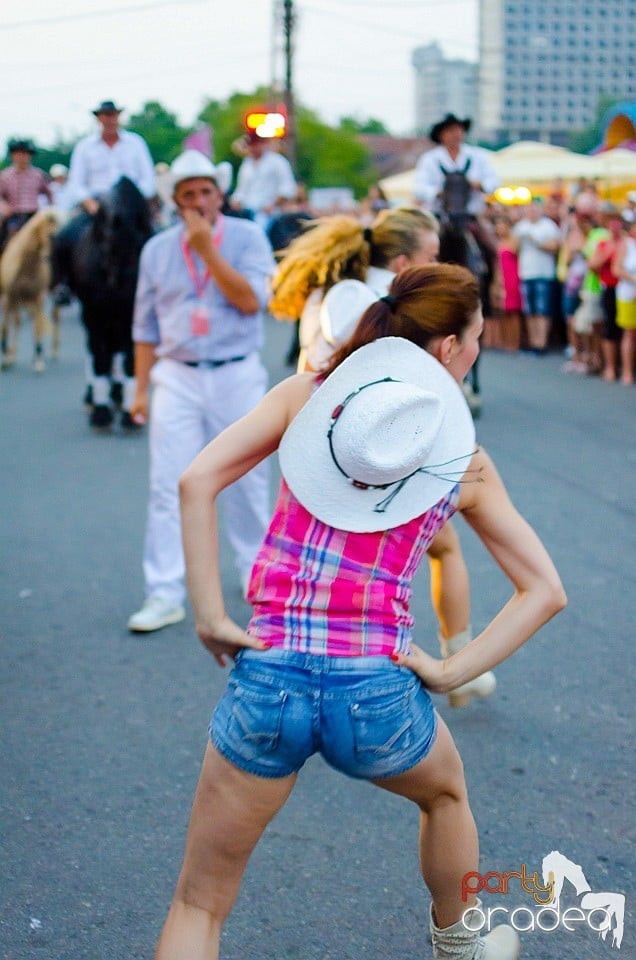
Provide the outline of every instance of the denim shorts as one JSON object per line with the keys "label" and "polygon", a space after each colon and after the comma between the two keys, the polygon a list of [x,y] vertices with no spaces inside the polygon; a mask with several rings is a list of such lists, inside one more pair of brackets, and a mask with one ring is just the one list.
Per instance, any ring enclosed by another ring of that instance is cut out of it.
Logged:
{"label": "denim shorts", "polygon": [[214,713],[209,732],[214,745],[225,758],[247,772],[266,778],[280,778],[297,772],[312,754],[319,752],[328,764],[353,778],[380,779],[394,776],[413,767],[429,753],[436,735],[437,721],[431,698],[415,674],[384,656],[340,657],[304,654],[273,648],[267,651],[241,650],[236,657],[226,691]]}
{"label": "denim shorts", "polygon": [[522,297],[524,312],[528,315],[550,317],[552,314],[552,309],[553,305],[552,301],[554,285],[552,279],[540,278],[534,278],[522,281],[521,286]]}

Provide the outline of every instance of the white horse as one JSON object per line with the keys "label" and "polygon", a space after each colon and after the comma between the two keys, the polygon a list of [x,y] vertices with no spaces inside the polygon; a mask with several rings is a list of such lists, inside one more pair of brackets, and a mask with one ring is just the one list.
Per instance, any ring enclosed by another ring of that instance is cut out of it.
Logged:
{"label": "white horse", "polygon": [[605,913],[605,920],[596,928],[604,942],[608,933],[612,929],[612,947],[620,948],[624,931],[625,898],[623,894],[608,892],[593,893],[580,865],[576,864],[557,851],[552,851],[542,860],[543,885],[553,884],[553,897],[549,904],[558,910],[563,884],[566,879],[575,887],[577,896],[581,896],[580,907],[594,912],[596,911]]}
{"label": "white horse", "polygon": [[[0,287],[2,291],[2,368],[11,367],[15,361],[20,321],[21,308],[27,309],[33,320],[34,350],[33,368],[37,373],[45,369],[43,346],[43,338],[52,328],[44,309],[44,303],[51,279],[50,255],[52,234],[56,231],[58,224],[57,212],[48,208],[39,211],[9,240],[0,260]],[[54,317],[55,325],[53,329],[53,356],[57,356],[59,344],[59,314]]]}

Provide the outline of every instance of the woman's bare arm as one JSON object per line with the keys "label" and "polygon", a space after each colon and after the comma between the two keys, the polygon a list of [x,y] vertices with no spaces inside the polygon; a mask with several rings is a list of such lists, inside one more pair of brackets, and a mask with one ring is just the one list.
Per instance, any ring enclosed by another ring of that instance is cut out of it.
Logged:
{"label": "woman's bare arm", "polygon": [[481,448],[471,461],[471,472],[466,479],[480,476],[480,482],[464,484],[460,499],[460,510],[514,586],[514,594],[484,631],[458,653],[444,661],[439,661],[414,646],[410,656],[399,656],[398,662],[413,669],[433,691],[445,694],[491,669],[508,657],[566,604],[566,597],[558,574],[546,550],[536,534],[514,507],[492,462]]}
{"label": "woman's bare arm", "polygon": [[194,612],[197,634],[221,665],[243,645],[261,649],[264,644],[247,634],[226,615],[222,593],[219,570],[216,498],[222,490],[276,450],[288,425],[310,395],[314,379],[307,375],[297,375],[280,383],[247,415],[229,427],[203,449],[181,477],[179,487],[187,585]]}

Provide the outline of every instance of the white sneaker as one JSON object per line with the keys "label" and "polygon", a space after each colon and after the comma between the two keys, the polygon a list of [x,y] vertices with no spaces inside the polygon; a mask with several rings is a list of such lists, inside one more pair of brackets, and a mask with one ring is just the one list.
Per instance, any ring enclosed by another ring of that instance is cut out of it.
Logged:
{"label": "white sneaker", "polygon": [[161,596],[155,595],[146,599],[141,609],[132,615],[128,622],[128,629],[134,632],[151,632],[182,621],[185,617],[185,610],[183,606],[173,604]]}

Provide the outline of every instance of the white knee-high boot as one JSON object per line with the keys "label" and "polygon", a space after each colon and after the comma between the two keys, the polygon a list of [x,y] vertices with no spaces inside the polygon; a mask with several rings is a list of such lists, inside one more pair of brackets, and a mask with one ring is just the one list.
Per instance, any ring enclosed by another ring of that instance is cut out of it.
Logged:
{"label": "white knee-high boot", "polygon": [[[496,687],[496,679],[492,671],[487,671],[479,676],[448,694],[448,701],[451,707],[463,707],[468,705],[473,696],[482,697],[488,697],[493,693]],[[442,656],[447,658],[458,652],[472,640],[472,628],[470,624],[465,630],[446,640],[440,635],[439,639]]]}
{"label": "white knee-high boot", "polygon": [[[485,936],[481,937],[478,930],[471,930],[479,921],[479,916],[468,910],[463,919],[449,927],[442,929],[438,928],[435,922],[433,908],[431,908],[430,930],[433,946],[433,955],[436,960],[515,960],[519,957],[520,943],[517,933],[511,926],[505,925],[498,926]],[[481,903],[478,899],[475,906],[480,909]]]}

